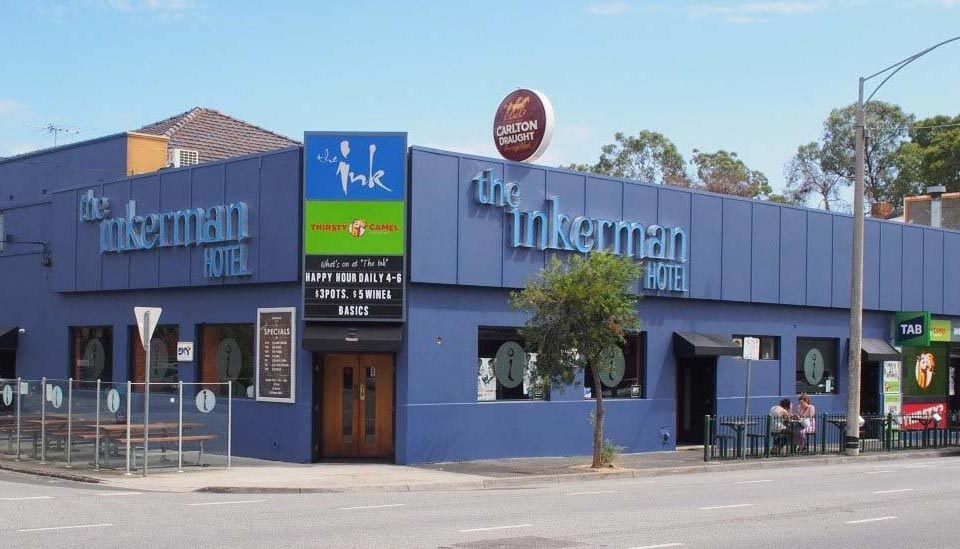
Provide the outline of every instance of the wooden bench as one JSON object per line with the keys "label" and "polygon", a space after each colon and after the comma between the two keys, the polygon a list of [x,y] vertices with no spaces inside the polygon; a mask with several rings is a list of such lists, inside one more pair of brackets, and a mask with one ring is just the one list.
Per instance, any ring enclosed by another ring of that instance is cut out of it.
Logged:
{"label": "wooden bench", "polygon": [[[203,465],[204,445],[204,441],[215,440],[219,436],[210,434],[211,435],[185,435],[181,437],[175,436],[151,436],[146,439],[142,436],[136,437],[124,437],[117,439],[118,444],[125,444],[140,445],[133,448],[136,450],[142,450],[145,439],[152,444],[156,443],[161,445],[161,449],[165,452],[167,448],[163,444],[176,444],[182,441],[183,443],[194,442],[199,442],[199,462],[201,466]],[[137,469],[136,458],[139,452],[133,451],[132,453],[134,460],[133,466]]]}

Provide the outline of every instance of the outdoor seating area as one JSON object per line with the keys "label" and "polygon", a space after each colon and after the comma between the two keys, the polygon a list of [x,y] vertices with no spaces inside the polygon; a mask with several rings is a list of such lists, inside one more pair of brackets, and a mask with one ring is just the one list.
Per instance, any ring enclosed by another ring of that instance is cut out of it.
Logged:
{"label": "outdoor seating area", "polygon": [[205,466],[204,456],[209,453],[225,456],[230,464],[231,449],[232,398],[226,384],[150,384],[149,407],[144,384],[126,383],[81,382],[73,380],[0,380],[0,455],[15,460],[30,460],[59,467],[100,470],[105,469],[128,473],[164,468],[180,470],[187,466]]}
{"label": "outdoor seating area", "polygon": [[[782,418],[780,422],[768,415],[748,416],[706,416],[704,431],[704,461],[746,459],[811,455],[842,454],[848,420],[844,415],[824,413],[805,423],[798,418]],[[930,448],[960,447],[960,414],[955,413],[947,417],[932,414],[897,414],[862,416],[858,418],[860,452],[869,453]]]}

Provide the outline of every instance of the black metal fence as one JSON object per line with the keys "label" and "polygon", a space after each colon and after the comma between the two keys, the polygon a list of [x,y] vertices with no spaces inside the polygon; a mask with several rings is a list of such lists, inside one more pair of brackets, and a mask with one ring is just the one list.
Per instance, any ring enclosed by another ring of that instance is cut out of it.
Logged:
{"label": "black metal fence", "polygon": [[[840,454],[843,450],[847,421],[846,415],[824,413],[811,418],[776,418],[768,415],[734,416],[706,416],[704,431],[704,460],[752,459],[784,456]],[[960,413],[954,413],[947,417],[925,414],[910,414],[867,415],[858,417],[860,453],[870,453],[927,448],[960,447]]]}

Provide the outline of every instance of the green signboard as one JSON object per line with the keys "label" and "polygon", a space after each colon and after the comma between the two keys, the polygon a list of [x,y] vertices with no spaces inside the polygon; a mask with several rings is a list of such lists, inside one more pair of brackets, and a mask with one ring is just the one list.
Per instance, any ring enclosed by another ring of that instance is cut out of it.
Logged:
{"label": "green signboard", "polygon": [[930,327],[930,336],[931,342],[951,342],[951,322],[948,320],[931,320]]}
{"label": "green signboard", "polygon": [[894,326],[894,338],[896,346],[907,347],[924,347],[929,346],[931,339],[931,320],[929,312],[900,312],[895,315]]}
{"label": "green signboard", "polygon": [[944,398],[947,394],[948,367],[947,362],[947,345],[934,345],[927,347],[903,347],[903,363],[902,386],[904,395],[914,397],[935,397]]}

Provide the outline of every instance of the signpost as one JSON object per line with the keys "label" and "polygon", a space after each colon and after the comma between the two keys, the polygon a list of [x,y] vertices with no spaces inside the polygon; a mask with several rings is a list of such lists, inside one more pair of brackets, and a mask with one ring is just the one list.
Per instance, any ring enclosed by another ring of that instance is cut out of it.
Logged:
{"label": "signpost", "polygon": [[[756,337],[743,337],[743,358],[746,359],[746,381],[744,411],[744,431],[746,431],[749,412],[749,402],[751,386],[752,361],[759,360],[760,339]],[[746,457],[746,441],[747,437],[743,435],[742,440],[741,456]]]}
{"label": "signpost", "polygon": [[[134,307],[135,316],[137,321],[139,334],[145,351],[145,380],[144,403],[144,438],[143,442],[144,454],[143,476],[147,476],[149,428],[151,352],[150,342],[162,312],[160,307]],[[126,414],[130,414],[129,408]]]}

